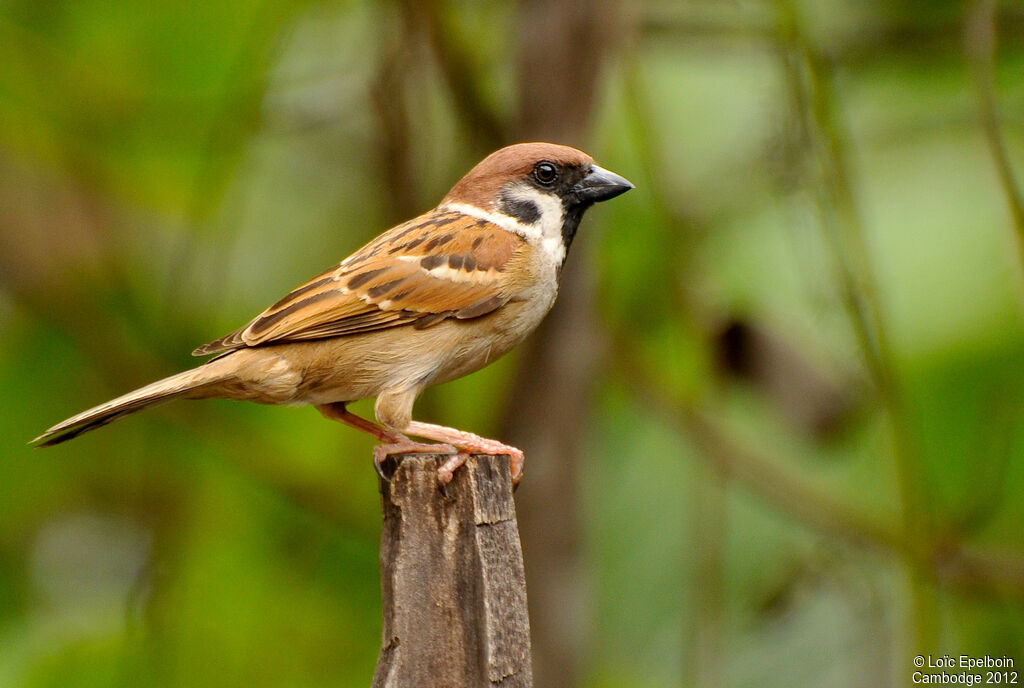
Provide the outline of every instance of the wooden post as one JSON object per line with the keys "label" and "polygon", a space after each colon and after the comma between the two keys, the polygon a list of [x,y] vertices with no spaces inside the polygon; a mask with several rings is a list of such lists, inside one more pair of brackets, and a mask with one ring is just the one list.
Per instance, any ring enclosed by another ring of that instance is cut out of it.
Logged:
{"label": "wooden post", "polygon": [[379,481],[384,515],[380,555],[383,616],[382,648],[372,684],[373,688],[474,688],[478,687],[527,688],[532,687],[529,629],[524,571],[507,456],[472,455],[447,487],[438,486],[437,467],[446,455],[408,454],[387,457],[382,470],[391,479]]}

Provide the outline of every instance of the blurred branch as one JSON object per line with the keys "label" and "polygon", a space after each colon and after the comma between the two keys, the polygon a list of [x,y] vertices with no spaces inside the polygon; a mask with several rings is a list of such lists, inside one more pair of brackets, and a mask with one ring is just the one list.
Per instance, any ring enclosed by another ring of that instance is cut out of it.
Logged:
{"label": "blurred branch", "polygon": [[141,369],[150,373],[159,366],[154,358],[138,350],[133,344],[147,339],[133,281],[127,275],[118,240],[124,221],[106,200],[76,178],[60,176],[7,155],[0,148],[0,286],[32,312],[33,316],[47,322],[55,332],[66,332],[86,354],[112,388],[125,387]]}
{"label": "blurred branch", "polygon": [[[362,504],[347,497],[346,486],[352,484],[334,472],[328,481],[320,474],[297,471],[286,451],[260,438],[255,428],[248,428],[244,422],[230,422],[213,407],[197,413],[188,404],[172,404],[161,408],[159,418],[149,421],[160,426],[152,435],[172,432],[183,437],[192,437],[197,445],[208,447],[211,455],[218,457],[220,464],[236,472],[239,478],[277,495],[316,520],[366,541],[375,541],[379,533],[378,524],[366,517]],[[358,456],[368,455],[369,442],[360,442],[356,451],[349,450],[352,445],[339,443],[339,451]],[[367,480],[372,479],[372,463],[367,459],[357,473]],[[259,412],[280,413],[281,409],[264,409]],[[204,400],[203,404],[218,403]]]}
{"label": "blurred branch", "polygon": [[[915,542],[884,516],[878,516],[809,483],[800,472],[785,468],[783,462],[732,437],[727,429],[696,402],[671,395],[643,365],[632,344],[634,335],[622,325],[610,338],[615,347],[613,356],[626,387],[646,406],[693,439],[719,480],[734,480],[810,530],[891,553],[906,561],[916,577],[937,580],[953,589],[1018,600],[1024,599],[1024,558],[1017,552],[976,549],[950,542]],[[866,261],[867,253],[848,175],[845,149],[838,134],[834,101],[824,105],[811,102],[830,84],[821,84],[826,69],[821,57],[809,55],[809,46],[794,50],[795,35],[791,33],[783,51],[795,110],[799,115],[800,148],[826,159],[817,163],[831,173],[820,172],[815,185],[824,221],[837,212],[844,213],[845,230],[860,247],[859,252]],[[842,278],[847,306],[860,332],[861,342],[884,400],[893,404],[892,360],[876,305],[860,296],[863,282],[855,277],[855,265],[849,258],[835,226],[827,238],[832,247],[834,260],[845,268]],[[659,166],[649,132],[653,130],[644,109],[644,90],[633,71],[627,71],[628,102],[635,125],[633,148],[647,158],[644,168],[651,171],[645,184],[657,188],[661,176],[655,173]],[[695,299],[683,282],[672,311],[691,327],[709,328],[715,318],[707,303]],[[698,241],[702,233],[696,219],[678,217],[661,192],[652,194],[658,215],[675,230],[669,240]],[[900,423],[892,431],[909,444],[908,422],[900,399],[898,408],[889,407],[890,423]],[[669,251],[684,261],[697,252],[679,246]],[[707,565],[700,570],[701,585],[713,584]],[[702,651],[699,636],[690,650],[691,657]],[[678,273],[691,280],[695,272],[684,266]],[[882,333],[881,348],[874,344],[873,329]],[[825,120],[824,135],[819,121]]]}
{"label": "blurred branch", "polygon": [[1021,553],[1003,549],[975,546],[966,544],[946,552],[939,551],[935,559],[937,577],[956,586],[960,591],[977,595],[990,596],[995,592],[1000,598],[1024,602],[1024,557]]}
{"label": "blurred branch", "polygon": [[1015,428],[1020,417],[1020,410],[1012,381],[1005,381],[992,394],[987,401],[985,412],[987,422],[979,433],[978,447],[972,452],[971,461],[975,468],[959,513],[950,523],[960,533],[968,534],[978,532],[996,516],[1006,501],[1007,474],[1012,463],[1015,435]]}
{"label": "blurred branch", "polygon": [[[643,175],[635,181],[643,188],[649,190],[648,197],[656,215],[666,229],[659,238],[671,243],[663,249],[665,255],[673,256],[672,278],[685,277],[691,278],[700,272],[691,268],[700,258],[699,252],[689,249],[702,240],[706,233],[706,226],[695,216],[685,214],[678,209],[696,207],[697,203],[689,203],[684,199],[674,204],[669,203],[668,198],[678,199],[682,194],[678,188],[671,188],[667,182],[672,177],[661,172],[667,167],[658,155],[664,148],[656,139],[657,124],[649,86],[646,81],[637,56],[631,55],[624,73],[624,103],[631,125],[628,130],[632,151],[641,158],[637,173]],[[689,323],[696,315],[687,306],[691,304],[683,299],[684,312],[680,313]]]}
{"label": "blurred branch", "polygon": [[522,0],[518,3],[520,32],[517,37],[517,78],[519,97],[517,136],[527,140],[548,140],[558,143],[581,146],[602,85],[600,77],[609,57],[616,55],[630,29],[624,17],[620,0],[565,0],[556,4],[546,0]]}
{"label": "blurred branch", "polygon": [[796,472],[783,468],[781,462],[769,458],[762,453],[733,439],[727,430],[696,402],[671,395],[658,383],[626,343],[630,339],[623,333],[618,333],[613,340],[617,343],[615,353],[621,375],[643,406],[655,410],[658,416],[678,429],[693,440],[703,456],[722,474],[744,485],[804,525],[848,541],[891,549],[902,549],[903,537],[889,523],[889,519],[874,516],[813,486]]}
{"label": "blurred branch", "polygon": [[451,96],[450,101],[457,115],[463,122],[463,129],[471,138],[478,153],[487,153],[503,144],[508,143],[509,127],[499,111],[490,104],[485,96],[482,84],[486,82],[477,74],[472,43],[463,43],[448,17],[456,16],[442,0],[425,0],[421,2],[403,0],[402,7],[409,21],[424,28]]}
{"label": "blurred branch", "polygon": [[[70,338],[109,393],[118,393],[172,372],[169,356],[161,356],[178,338],[168,335],[184,326],[176,319],[164,320],[163,341],[145,324],[152,321],[136,308],[132,281],[126,277],[126,265],[116,238],[123,221],[106,201],[70,176],[58,176],[13,159],[0,150],[0,289],[26,309],[47,330]],[[154,422],[174,426],[173,431],[183,436],[194,436],[230,464],[236,464],[244,475],[333,524],[344,524],[346,530],[374,540],[376,525],[361,519],[336,483],[303,476],[263,442],[250,442],[242,452],[238,451],[239,436],[224,432],[231,424],[215,411],[197,414],[177,403],[161,409]],[[52,411],[53,415],[79,410],[65,405],[77,403],[78,393],[61,391]],[[38,428],[25,428],[25,441]]]}
{"label": "blurred branch", "polygon": [[975,0],[969,9],[964,26],[964,46],[973,76],[977,99],[978,116],[989,147],[1002,189],[1007,201],[1014,227],[1020,267],[1024,277],[1024,199],[1012,165],[1001,126],[995,89],[996,16],[997,0]]}
{"label": "blurred branch", "polygon": [[852,185],[845,132],[841,131],[834,87],[830,68],[803,32],[791,0],[781,0],[779,37],[793,109],[798,118],[799,142],[814,164],[815,177],[812,185],[817,197],[825,239],[839,270],[840,292],[874,381],[884,394],[891,392],[890,372],[886,365],[888,352],[866,245]]}
{"label": "blurred branch", "polygon": [[[182,289],[182,285],[205,279],[204,293],[217,293],[223,276],[216,271],[198,269],[197,263],[202,245],[195,230],[198,223],[210,216],[220,203],[234,167],[261,120],[261,108],[265,95],[273,41],[283,22],[282,11],[277,4],[264,2],[262,11],[233,55],[219,92],[216,107],[211,109],[212,116],[202,139],[186,205],[182,211],[187,230],[181,232],[169,256],[167,278],[164,287],[161,319],[181,311],[184,302],[191,303],[194,294]],[[219,244],[227,249],[240,229],[236,221],[221,235]],[[220,264],[228,264],[226,256],[220,255]]]}
{"label": "blurred branch", "polygon": [[846,381],[835,381],[819,370],[794,342],[751,317],[735,318],[725,321],[716,333],[715,340],[718,368],[729,375],[752,385],[772,404],[779,409],[789,422],[810,437],[824,439],[835,433],[854,409],[855,395]]}
{"label": "blurred branch", "polygon": [[399,221],[416,215],[418,206],[415,184],[417,178],[412,169],[411,123],[409,113],[407,83],[415,58],[413,52],[417,47],[412,35],[413,31],[407,12],[396,29],[391,15],[383,9],[379,14],[379,39],[380,53],[369,96],[376,115],[374,119],[380,136],[379,156],[384,177],[384,187],[390,190],[394,203],[388,204],[389,220]]}
{"label": "blurred branch", "polygon": [[925,560],[933,546],[933,527],[923,466],[911,433],[910,420],[902,390],[896,376],[894,359],[880,307],[872,263],[855,195],[845,128],[843,124],[831,67],[803,29],[800,15],[793,0],[778,0],[780,44],[783,50],[785,71],[796,99],[794,104],[809,154],[815,162],[817,177],[813,182],[818,198],[823,228],[840,270],[841,289],[874,382],[878,389],[889,424],[910,565],[915,639],[914,646],[921,649],[937,647],[939,633],[936,603],[929,581],[922,576],[929,569]]}
{"label": "blurred branch", "polygon": [[[848,379],[836,380],[826,374],[790,342],[751,319],[725,312],[707,295],[717,290],[708,285],[701,250],[695,250],[707,236],[707,222],[692,211],[700,203],[690,202],[690,190],[665,184],[672,176],[668,171],[674,162],[660,160],[662,148],[656,143],[657,119],[652,111],[652,95],[636,62],[631,60],[624,71],[625,103],[631,154],[638,156],[641,179],[634,180],[645,190],[655,221],[647,223],[652,242],[660,247],[659,255],[671,257],[665,260],[654,255],[645,264],[646,289],[636,289],[643,299],[636,309],[645,319],[680,322],[687,330],[698,333],[710,356],[708,362],[749,383],[781,410],[788,420],[812,436],[822,437],[838,428],[858,400]],[[657,291],[670,296],[659,301],[650,297],[653,284],[672,284],[674,289]]]}
{"label": "blurred branch", "polygon": [[811,531],[840,538],[855,545],[871,547],[894,554],[914,568],[921,567],[919,574],[958,590],[1024,602],[1024,554],[1010,550],[978,547],[950,540],[930,542],[926,551],[919,553],[917,543],[910,542],[907,535],[890,524],[891,519],[861,509],[846,500],[814,486],[797,471],[785,468],[782,461],[733,437],[728,429],[696,401],[670,394],[655,378],[631,347],[628,333],[619,332],[614,335],[617,370],[625,388],[635,396],[640,404],[693,440],[701,455],[721,476],[733,480]]}
{"label": "blurred branch", "polygon": [[[713,327],[709,306],[694,287],[701,282],[701,269],[694,264],[702,254],[695,249],[704,237],[706,228],[699,218],[684,214],[680,209],[695,206],[680,199],[686,191],[666,186],[665,166],[659,156],[662,147],[655,141],[656,119],[653,111],[651,94],[636,54],[630,54],[624,70],[624,104],[631,152],[638,157],[637,174],[643,175],[632,180],[646,190],[654,218],[648,229],[662,256],[671,256],[670,265],[661,265],[653,256],[644,281],[672,285],[669,312],[659,314],[654,303],[646,300],[641,311],[647,318],[673,318],[708,341]],[[724,685],[726,669],[725,568],[724,552],[727,529],[727,495],[734,476],[716,463],[700,465],[690,490],[693,525],[690,536],[692,567],[689,580],[682,583],[692,606],[689,627],[683,629],[683,653],[687,684],[699,687]],[[612,327],[619,330],[611,339],[620,348],[635,337],[634,324],[618,320]],[[616,362],[613,370],[624,363],[638,365],[631,352],[612,350],[610,358]],[[632,389],[646,396],[657,392],[646,385],[642,390]],[[633,378],[630,370],[619,370],[628,378]],[[650,291],[640,288],[645,300]],[[669,198],[677,199],[677,203],[668,203]]]}
{"label": "blurred branch", "polygon": [[[826,48],[829,59],[855,69],[886,59],[896,58],[917,59],[947,55],[954,57],[960,48],[955,37],[962,31],[962,17],[953,10],[926,13],[874,13],[869,29],[830,35],[830,43]],[[734,2],[736,11],[712,14],[702,11],[701,3],[690,3],[696,11],[667,12],[659,13],[647,7],[640,18],[640,33],[648,40],[670,42],[674,45],[699,46],[709,45],[718,50],[734,46],[743,51],[749,50],[752,42],[763,42],[766,46],[777,42],[777,30],[770,21],[761,21],[762,15],[752,12],[744,3]],[[1018,4],[1008,3],[1000,14],[998,6],[994,8],[999,23],[1006,27],[1006,42],[1013,45],[1020,45],[1024,36],[1024,16]],[[687,7],[682,3],[664,3],[674,9]]]}
{"label": "blurred branch", "polygon": [[692,628],[684,631],[690,637],[686,664],[689,668],[688,685],[713,688],[725,685],[726,626],[725,613],[725,547],[727,528],[727,500],[730,477],[716,466],[705,465],[691,486],[691,500],[693,507],[692,556],[694,570],[692,584],[688,586],[693,607]]}

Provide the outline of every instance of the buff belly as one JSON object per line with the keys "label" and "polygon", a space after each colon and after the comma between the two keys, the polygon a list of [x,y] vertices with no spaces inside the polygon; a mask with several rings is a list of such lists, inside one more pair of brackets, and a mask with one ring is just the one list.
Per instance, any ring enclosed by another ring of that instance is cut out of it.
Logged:
{"label": "buff belly", "polygon": [[[275,345],[238,350],[221,359],[225,364],[229,358],[235,367],[235,376],[222,384],[223,396],[270,404],[304,405],[346,402],[375,397],[386,391],[407,390],[417,392],[428,386],[452,380],[478,370],[508,352],[537,326],[551,306],[541,301],[509,302],[494,313],[470,321],[446,320],[420,331],[404,325],[407,331],[398,336],[391,329],[340,338]],[[272,368],[274,375],[265,374]]]}

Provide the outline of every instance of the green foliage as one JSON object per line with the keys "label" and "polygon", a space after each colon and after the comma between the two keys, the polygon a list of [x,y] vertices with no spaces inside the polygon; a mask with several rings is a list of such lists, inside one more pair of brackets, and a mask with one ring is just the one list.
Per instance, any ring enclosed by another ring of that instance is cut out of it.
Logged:
{"label": "green foliage", "polygon": [[[904,685],[915,653],[1009,655],[1024,668],[1024,504],[1024,284],[1011,197],[978,117],[980,92],[963,41],[964,23],[986,3],[899,2],[625,2],[620,30],[597,48],[607,52],[586,150],[638,188],[587,217],[567,269],[591,272],[604,359],[595,372],[585,427],[565,429],[580,439],[581,578],[565,583],[587,598],[583,681],[588,686]],[[323,421],[314,411],[215,402],[170,404],[44,453],[23,444],[64,416],[193,363],[188,350],[229,330],[407,213],[427,208],[478,157],[489,136],[516,130],[518,39],[538,27],[521,25],[517,3],[412,3],[46,2],[19,0],[0,9],[0,438],[0,686],[366,686],[381,641],[377,559],[379,509],[368,439]],[[531,399],[508,399],[528,357],[517,354],[478,374],[426,393],[419,416],[489,434]],[[993,79],[1001,149],[1017,170],[1024,169],[1024,55],[1019,12],[997,8]],[[565,74],[549,88],[568,88],[579,75]]]}

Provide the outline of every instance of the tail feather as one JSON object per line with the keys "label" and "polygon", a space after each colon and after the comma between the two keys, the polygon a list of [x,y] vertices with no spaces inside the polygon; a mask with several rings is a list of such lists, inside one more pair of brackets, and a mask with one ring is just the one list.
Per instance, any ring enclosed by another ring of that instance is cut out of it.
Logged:
{"label": "tail feather", "polygon": [[204,365],[160,380],[75,415],[53,426],[29,443],[37,447],[51,446],[74,438],[81,434],[102,426],[126,415],[180,397],[192,396],[201,389],[222,381],[225,376],[219,370],[221,366],[211,365]]}

